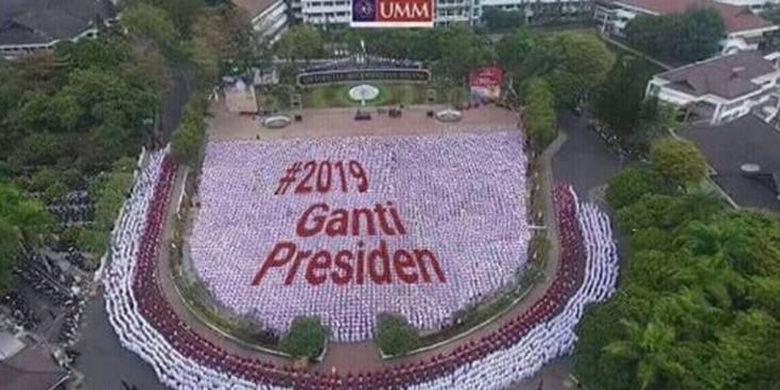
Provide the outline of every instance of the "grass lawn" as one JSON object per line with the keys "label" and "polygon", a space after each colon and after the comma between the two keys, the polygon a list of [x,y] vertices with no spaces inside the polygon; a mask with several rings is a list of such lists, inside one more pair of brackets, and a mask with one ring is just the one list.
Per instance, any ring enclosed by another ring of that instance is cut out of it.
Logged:
{"label": "grass lawn", "polygon": [[[418,84],[386,84],[367,82],[366,84],[373,85],[379,89],[379,95],[376,99],[366,102],[366,106],[390,106],[404,104],[405,106],[425,103],[427,86]],[[304,108],[352,107],[357,107],[361,103],[350,99],[348,93],[350,89],[359,83],[354,84],[332,85],[311,88],[304,91],[302,98]]]}

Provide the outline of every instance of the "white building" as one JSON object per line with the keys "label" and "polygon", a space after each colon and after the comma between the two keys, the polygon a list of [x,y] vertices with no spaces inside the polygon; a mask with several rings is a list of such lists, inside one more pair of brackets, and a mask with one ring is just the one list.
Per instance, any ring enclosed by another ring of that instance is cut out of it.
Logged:
{"label": "white building", "polygon": [[714,124],[725,122],[744,116],[752,112],[768,121],[775,117],[780,103],[778,92],[778,81],[780,74],[776,53],[765,57],[759,51],[743,51],[733,54],[715,57],[707,60],[691,64],[656,75],[649,81],[646,92],[646,96],[652,96],[685,112],[693,121]]}
{"label": "white building", "polygon": [[[445,25],[453,23],[465,23],[473,25],[479,23],[484,8],[491,7],[499,8],[505,11],[521,11],[525,13],[527,22],[533,24],[562,20],[567,21],[577,17],[584,19],[589,18],[592,13],[592,0],[436,0],[436,12],[435,21],[436,25]],[[317,25],[347,25],[351,18],[351,0],[291,0],[291,6],[295,20],[305,23]]]}
{"label": "white building", "polygon": [[245,10],[251,19],[252,26],[258,35],[272,42],[279,38],[284,31],[286,31],[288,23],[288,16],[289,10],[287,1],[283,0],[233,0],[235,5]]}
{"label": "white building", "polygon": [[[598,25],[602,32],[623,37],[625,28],[629,21],[640,15],[658,16],[685,12],[688,10],[700,7],[712,7],[719,12],[726,25],[727,36],[721,41],[722,53],[727,54],[742,50],[754,50],[759,48],[767,33],[777,30],[779,28],[768,21],[751,12],[748,8],[709,0],[598,0],[594,16]],[[723,0],[727,1],[739,1],[737,0]]]}
{"label": "white building", "polygon": [[761,12],[769,7],[776,6],[780,5],[780,0],[715,0],[716,2],[737,6],[746,7],[750,8],[753,12]]}

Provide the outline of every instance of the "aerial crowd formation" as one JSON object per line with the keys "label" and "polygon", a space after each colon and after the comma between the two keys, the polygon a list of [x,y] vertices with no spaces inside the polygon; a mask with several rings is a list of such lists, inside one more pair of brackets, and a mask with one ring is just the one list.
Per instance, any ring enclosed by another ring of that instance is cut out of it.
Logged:
{"label": "aerial crowd formation", "polygon": [[123,345],[152,365],[162,383],[170,387],[186,389],[324,388],[377,388],[399,386],[415,388],[497,388],[531,376],[546,362],[571,351],[576,338],[574,330],[586,304],[605,299],[614,291],[617,274],[617,254],[607,216],[592,205],[579,202],[570,187],[558,186],[554,192],[561,242],[560,263],[544,296],[527,311],[506,320],[498,330],[486,334],[477,340],[463,343],[450,353],[437,355],[415,364],[399,364],[379,372],[343,372],[327,374],[295,370],[290,366],[278,366],[268,362],[234,355],[195,332],[179,318],[165,297],[158,280],[156,257],[161,243],[166,209],[176,167],[166,156],[167,151],[157,151],[150,154],[138,173],[135,186],[117,222],[111,245],[111,261],[104,280],[107,312],[111,324]]}
{"label": "aerial crowd formation", "polygon": [[[317,315],[331,331],[333,340],[351,342],[372,339],[378,314],[386,312],[400,313],[419,329],[439,330],[455,322],[454,313],[489,297],[514,282],[526,264],[530,234],[525,196],[527,164],[519,131],[497,131],[484,134],[458,133],[393,137],[358,137],[265,142],[247,141],[212,142],[208,143],[198,192],[199,204],[190,242],[192,262],[199,278],[221,304],[240,314],[252,316],[278,334],[284,333],[298,315]],[[348,173],[347,192],[340,185],[323,192],[294,193],[305,179],[307,170],[302,169],[296,182],[282,195],[277,194],[281,178],[296,162],[325,157],[333,161],[357,161],[361,164],[367,187],[353,186],[352,176]]]}

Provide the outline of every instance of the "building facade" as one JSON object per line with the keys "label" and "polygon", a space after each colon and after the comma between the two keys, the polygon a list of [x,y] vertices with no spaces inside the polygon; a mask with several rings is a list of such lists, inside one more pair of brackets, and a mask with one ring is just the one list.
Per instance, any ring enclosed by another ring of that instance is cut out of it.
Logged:
{"label": "building facade", "polygon": [[290,10],[288,1],[284,0],[233,0],[234,4],[244,10],[248,15],[256,34],[265,40],[272,42],[279,38],[284,31],[286,31],[289,20]]}
{"label": "building facade", "polygon": [[[506,11],[520,11],[525,14],[527,24],[540,24],[559,21],[585,20],[591,18],[593,0],[436,0],[436,12],[435,21],[436,25],[446,25],[454,23],[464,23],[476,26],[480,21],[483,10],[488,7],[494,7]],[[351,0],[291,0],[290,6],[292,10],[293,19],[298,22],[326,27],[332,25],[348,25],[351,19]]]}
{"label": "building facade", "polygon": [[753,113],[767,121],[771,121],[776,117],[780,103],[780,95],[778,91],[778,80],[780,80],[780,70],[777,53],[765,56],[757,51],[745,51],[716,57],[710,59],[667,71],[654,76],[648,83],[646,94],[683,111],[690,121],[714,124],[723,123]]}
{"label": "building facade", "polygon": [[699,7],[712,7],[719,12],[726,25],[727,35],[721,41],[722,54],[729,54],[739,51],[759,49],[768,33],[778,30],[778,27],[750,11],[747,7],[706,0],[598,0],[595,7],[594,17],[599,28],[602,32],[620,37],[625,36],[625,29],[629,22],[640,15],[657,16],[680,13]]}

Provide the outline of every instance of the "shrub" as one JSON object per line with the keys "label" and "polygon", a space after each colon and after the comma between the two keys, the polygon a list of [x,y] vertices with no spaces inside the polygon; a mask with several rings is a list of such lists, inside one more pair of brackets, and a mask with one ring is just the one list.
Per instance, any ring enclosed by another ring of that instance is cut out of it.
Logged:
{"label": "shrub", "polygon": [[399,315],[387,314],[380,314],[378,317],[377,343],[380,349],[384,354],[392,356],[402,356],[417,347],[420,343],[419,335],[415,329],[408,323],[406,319]]}
{"label": "shrub", "polygon": [[282,339],[280,345],[281,349],[287,353],[296,357],[307,357],[310,359],[316,359],[321,354],[324,349],[327,338],[327,330],[322,325],[319,318],[315,316],[308,317],[305,316],[294,319],[288,332]]}

